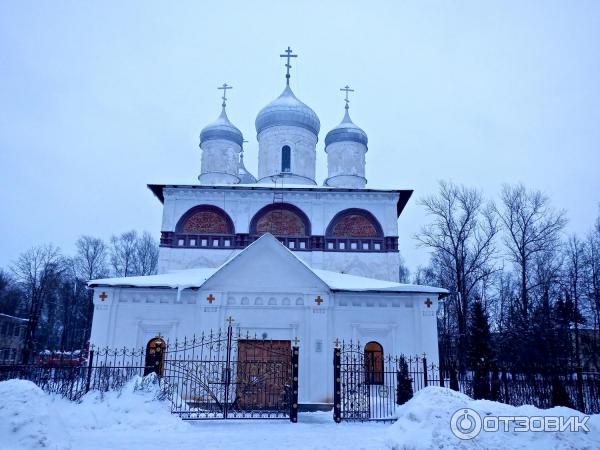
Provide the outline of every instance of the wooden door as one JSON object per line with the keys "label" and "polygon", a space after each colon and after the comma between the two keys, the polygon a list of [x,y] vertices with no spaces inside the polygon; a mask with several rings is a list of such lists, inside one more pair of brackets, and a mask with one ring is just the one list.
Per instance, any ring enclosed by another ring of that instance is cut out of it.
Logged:
{"label": "wooden door", "polygon": [[291,366],[291,344],[289,340],[238,340],[237,380],[236,393],[238,407],[245,409],[271,410],[289,407],[286,403],[290,388]]}

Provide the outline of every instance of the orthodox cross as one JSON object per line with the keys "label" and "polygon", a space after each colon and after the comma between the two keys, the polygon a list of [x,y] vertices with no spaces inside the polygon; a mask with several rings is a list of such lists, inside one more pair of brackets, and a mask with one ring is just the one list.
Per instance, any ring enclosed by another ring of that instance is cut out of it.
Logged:
{"label": "orthodox cross", "polygon": [[234,323],[234,319],[230,316],[225,320],[228,322],[228,326],[231,327],[232,323],[233,321]]}
{"label": "orthodox cross", "polygon": [[106,293],[107,292],[102,292],[99,296],[99,297],[101,301],[105,301],[108,296]]}
{"label": "orthodox cross", "polygon": [[226,97],[227,90],[232,89],[234,88],[226,83],[225,83],[216,89],[223,90],[223,94],[222,99],[223,100],[222,107],[224,108],[226,105],[227,98]]}
{"label": "orthodox cross", "polygon": [[320,296],[319,294],[315,300],[314,300],[316,304],[320,306],[323,301],[321,297]]}
{"label": "orthodox cross", "polygon": [[295,337],[293,342],[295,347],[297,347],[299,342],[299,340],[297,336]]}
{"label": "orthodox cross", "polygon": [[428,297],[424,303],[426,306],[427,304],[427,308],[430,308],[433,303]]}
{"label": "orthodox cross", "polygon": [[340,348],[340,346],[341,342],[340,342],[339,338],[336,338],[335,343],[334,343],[336,348]]}
{"label": "orthodox cross", "polygon": [[351,89],[347,84],[344,88],[340,88],[340,91],[345,91],[345,100],[346,106],[345,104],[345,109],[349,109],[349,101],[350,103],[349,96],[349,92],[354,92],[354,89]]}
{"label": "orthodox cross", "polygon": [[212,303],[215,299],[215,297],[211,294],[210,293],[208,297],[207,298],[207,302],[208,300],[209,304],[213,304]]}
{"label": "orthodox cross", "polygon": [[292,49],[288,46],[287,50],[284,50],[286,54],[282,54],[279,56],[287,59],[285,66],[287,70],[286,75],[286,84],[289,85],[290,73],[290,68],[292,67],[290,63],[290,59],[298,57],[298,55],[292,54]]}

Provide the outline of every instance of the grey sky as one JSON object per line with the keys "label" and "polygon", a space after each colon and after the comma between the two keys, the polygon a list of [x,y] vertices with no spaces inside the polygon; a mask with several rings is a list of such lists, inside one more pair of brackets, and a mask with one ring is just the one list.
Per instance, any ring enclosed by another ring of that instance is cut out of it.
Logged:
{"label": "grey sky", "polygon": [[323,125],[318,148],[318,183],[326,174],[324,134],[342,119],[344,101],[339,88],[347,83],[356,89],[351,105],[352,119],[370,135],[366,169],[370,187],[410,188],[416,191],[399,221],[401,250],[411,269],[426,262],[427,252],[416,248],[412,236],[426,219],[416,199],[436,190],[436,179],[447,179],[481,188],[487,195],[496,195],[503,182],[521,182],[550,194],[556,207],[568,209],[570,231],[587,232],[597,214],[600,192],[600,1],[567,1],[321,2],[230,2],[31,2],[14,0],[0,3],[0,249],[0,268],[16,258],[20,252],[36,244],[51,242],[71,253],[76,237],[83,233],[104,237],[133,228],[160,235],[161,205],[146,188],[146,183],[195,183],[200,169],[199,130],[219,114],[220,94],[216,87],[226,81],[236,88],[230,93],[229,116],[246,137],[246,166],[256,174],[257,150],[253,121],[261,107],[280,94],[284,86],[284,68],[278,55],[289,45],[301,56],[293,61],[292,86],[297,96],[317,112]]}

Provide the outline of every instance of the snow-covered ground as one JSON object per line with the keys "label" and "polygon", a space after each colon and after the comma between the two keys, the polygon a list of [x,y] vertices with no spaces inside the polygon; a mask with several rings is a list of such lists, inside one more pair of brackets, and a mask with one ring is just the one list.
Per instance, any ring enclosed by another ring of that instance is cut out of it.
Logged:
{"label": "snow-covered ground", "polygon": [[79,404],[46,394],[30,382],[18,380],[0,382],[0,449],[14,450],[27,449],[119,450],[188,449],[265,449],[272,450],[288,448],[315,449],[521,449],[600,449],[600,416],[594,416],[588,422],[590,433],[482,433],[472,441],[462,441],[451,434],[450,418],[456,410],[469,407],[483,414],[523,415],[576,414],[573,410],[562,408],[542,411],[530,406],[517,408],[488,401],[474,401],[463,395],[443,388],[428,388],[418,392],[412,400],[398,409],[399,420],[392,425],[379,423],[349,423],[335,424],[330,413],[301,413],[297,425],[284,421],[246,420],[185,422],[170,414],[168,403],[158,399],[158,386],[151,378],[134,380],[121,391],[103,394],[89,393]]}

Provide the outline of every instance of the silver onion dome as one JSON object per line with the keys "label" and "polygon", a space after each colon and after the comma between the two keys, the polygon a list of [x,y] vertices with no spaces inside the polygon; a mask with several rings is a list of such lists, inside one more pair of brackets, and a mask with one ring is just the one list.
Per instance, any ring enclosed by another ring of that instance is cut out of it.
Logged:
{"label": "silver onion dome", "polygon": [[202,129],[200,135],[200,146],[204,141],[220,139],[231,141],[237,144],[241,147],[243,142],[243,136],[240,130],[231,123],[226,113],[225,107],[223,106],[222,111],[218,118],[213,122]]}
{"label": "silver onion dome", "polygon": [[359,127],[353,123],[349,115],[348,109],[347,107],[342,122],[330,131],[327,134],[325,138],[325,147],[336,142],[357,142],[367,146],[368,142],[367,134]]}
{"label": "silver onion dome", "polygon": [[270,127],[277,126],[291,126],[300,127],[308,130],[317,136],[320,129],[320,122],[318,117],[314,111],[296,97],[288,84],[281,95],[262,109],[258,114],[255,123],[257,134]]}
{"label": "silver onion dome", "polygon": [[243,156],[243,150],[240,154],[238,173],[238,176],[240,180],[240,184],[253,184],[257,182],[257,179],[245,168]]}

